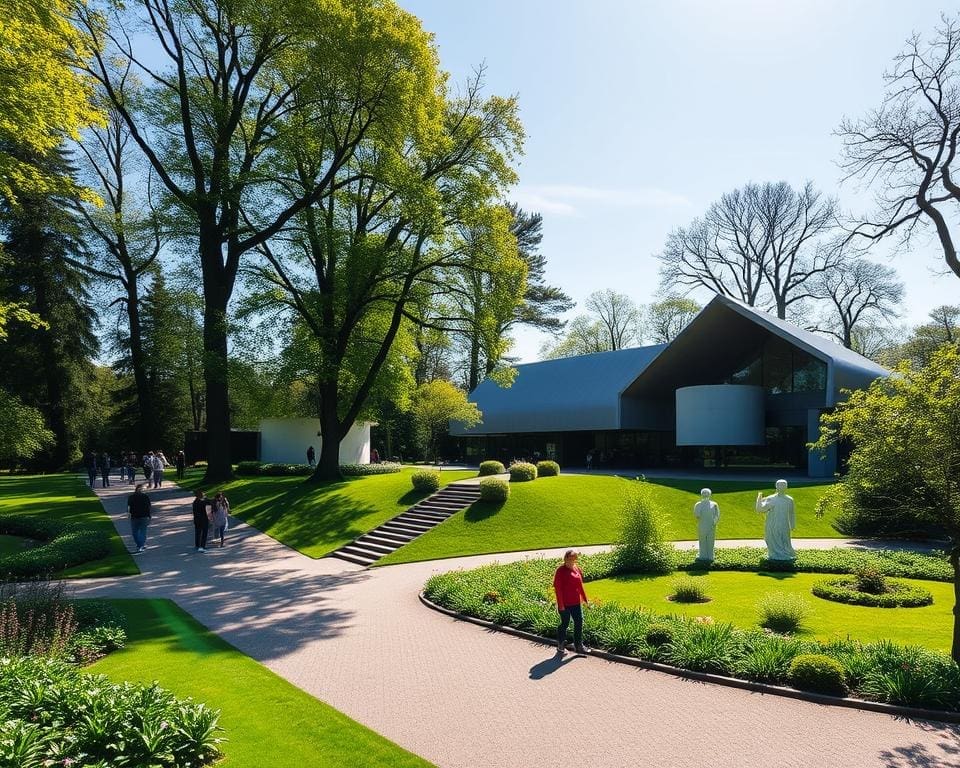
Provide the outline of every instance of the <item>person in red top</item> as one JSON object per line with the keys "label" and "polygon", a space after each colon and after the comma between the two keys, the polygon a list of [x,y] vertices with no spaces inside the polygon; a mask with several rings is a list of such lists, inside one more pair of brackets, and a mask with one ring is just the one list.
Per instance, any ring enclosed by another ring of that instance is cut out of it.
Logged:
{"label": "person in red top", "polygon": [[582,572],[576,564],[579,554],[576,550],[569,550],[565,553],[563,564],[556,570],[553,583],[557,605],[561,620],[557,633],[557,652],[562,655],[565,651],[567,628],[572,617],[574,625],[574,644],[577,653],[588,653],[589,649],[583,645],[583,616],[582,605],[588,601],[583,585]]}

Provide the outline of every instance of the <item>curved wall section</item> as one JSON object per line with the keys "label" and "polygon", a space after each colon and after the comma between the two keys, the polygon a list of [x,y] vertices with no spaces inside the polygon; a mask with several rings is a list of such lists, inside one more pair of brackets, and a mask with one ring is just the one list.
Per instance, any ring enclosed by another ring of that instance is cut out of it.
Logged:
{"label": "curved wall section", "polygon": [[761,445],[765,443],[765,393],[763,387],[725,384],[684,387],[676,389],[676,445],[681,446],[718,446]]}

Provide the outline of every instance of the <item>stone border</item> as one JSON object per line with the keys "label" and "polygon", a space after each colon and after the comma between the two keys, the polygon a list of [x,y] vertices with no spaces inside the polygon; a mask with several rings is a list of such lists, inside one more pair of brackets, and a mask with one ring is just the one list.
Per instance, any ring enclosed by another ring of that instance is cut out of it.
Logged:
{"label": "stone border", "polygon": [[[589,655],[615,662],[694,680],[737,688],[758,693],[762,693],[796,699],[818,704],[870,711],[893,716],[919,720],[930,720],[952,723],[960,723],[960,712],[923,709],[846,697],[838,697],[802,691],[792,688],[721,675],[684,669],[664,664],[593,649]],[[492,630],[508,634],[540,644],[553,646],[555,642],[539,635],[457,612],[434,603],[421,591],[417,595],[423,605],[442,614]]]}

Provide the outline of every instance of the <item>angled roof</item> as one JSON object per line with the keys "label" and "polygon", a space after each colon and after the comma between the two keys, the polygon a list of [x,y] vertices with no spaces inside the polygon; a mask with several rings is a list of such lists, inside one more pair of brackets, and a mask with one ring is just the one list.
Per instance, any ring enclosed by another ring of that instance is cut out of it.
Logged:
{"label": "angled roof", "polygon": [[464,429],[460,424],[451,424],[450,433],[454,435],[473,435],[526,432],[547,432],[567,430],[606,430],[620,428],[620,395],[666,346],[656,345],[544,361],[516,366],[517,374],[511,387],[502,387],[490,380],[483,381],[469,396],[482,412],[483,423],[471,429]]}

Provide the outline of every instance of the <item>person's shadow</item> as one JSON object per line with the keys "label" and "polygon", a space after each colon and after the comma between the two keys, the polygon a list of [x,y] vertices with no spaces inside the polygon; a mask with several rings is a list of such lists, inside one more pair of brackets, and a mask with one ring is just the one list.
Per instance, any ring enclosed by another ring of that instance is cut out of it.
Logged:
{"label": "person's shadow", "polygon": [[556,653],[550,657],[534,665],[529,671],[529,678],[533,680],[538,680],[542,679],[556,671],[571,661],[580,657],[579,654],[569,654],[562,656]]}

